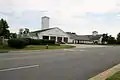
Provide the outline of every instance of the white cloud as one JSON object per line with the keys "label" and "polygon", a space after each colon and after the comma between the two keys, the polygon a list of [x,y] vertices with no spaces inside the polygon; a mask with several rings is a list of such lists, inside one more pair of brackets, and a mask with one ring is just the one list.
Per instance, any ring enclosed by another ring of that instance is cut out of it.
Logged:
{"label": "white cloud", "polygon": [[[119,27],[120,26],[119,21],[120,21],[118,12],[120,11],[120,1],[118,0],[0,0],[0,16],[6,19],[12,27],[11,29],[12,31],[16,31],[17,29],[22,27],[24,26],[28,26],[31,30],[38,29],[40,26],[40,22],[39,20],[41,16],[46,15],[50,16],[51,18],[51,26],[58,26],[62,29],[66,31],[71,31],[76,32],[80,34],[89,34],[93,31],[91,30],[97,30],[102,33],[105,32],[111,32],[114,36],[114,34],[118,33]],[[109,26],[109,31],[108,29]],[[114,29],[113,27],[114,25]]]}
{"label": "white cloud", "polygon": [[84,10],[88,12],[107,12],[113,10],[116,6],[116,0],[85,0],[85,1],[83,5]]}

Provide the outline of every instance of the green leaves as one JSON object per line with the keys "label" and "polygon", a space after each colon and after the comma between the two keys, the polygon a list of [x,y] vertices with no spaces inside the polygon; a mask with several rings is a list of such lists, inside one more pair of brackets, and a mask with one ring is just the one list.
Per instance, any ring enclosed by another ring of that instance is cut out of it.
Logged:
{"label": "green leaves", "polygon": [[113,38],[110,34],[110,36],[108,36],[108,44],[116,44],[116,40],[114,36]]}
{"label": "green leaves", "polygon": [[10,34],[10,31],[8,29],[9,27],[7,21],[3,19],[1,19],[0,22],[0,36],[4,36],[5,38],[9,38]]}
{"label": "green leaves", "polygon": [[120,44],[120,33],[118,33],[117,38],[117,43]]}
{"label": "green leaves", "polygon": [[17,38],[17,34],[15,33],[10,33],[10,38],[12,38],[10,39]]}
{"label": "green leaves", "polygon": [[103,37],[102,40],[102,44],[105,44],[105,42],[108,42],[108,34],[103,34],[102,37]]}
{"label": "green leaves", "polygon": [[102,38],[103,36],[102,40],[102,44],[106,44],[104,43],[107,42],[107,44],[116,44],[116,40],[114,36],[113,38],[112,35],[107,36],[109,35],[107,34],[103,34]]}

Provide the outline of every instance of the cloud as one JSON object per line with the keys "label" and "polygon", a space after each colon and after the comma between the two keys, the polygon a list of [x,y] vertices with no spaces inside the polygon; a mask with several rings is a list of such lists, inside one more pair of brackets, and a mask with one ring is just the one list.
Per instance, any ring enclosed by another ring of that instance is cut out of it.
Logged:
{"label": "cloud", "polygon": [[92,30],[97,30],[101,33],[107,32],[112,34],[114,35],[118,33],[120,28],[119,29],[120,23],[120,1],[118,0],[3,0],[0,3],[0,14],[1,18],[5,18],[8,22],[11,27],[11,31],[19,32],[18,31],[19,28],[27,27],[31,29],[31,30],[35,30],[40,29],[41,25],[41,16],[47,15],[48,16],[51,18],[50,21],[50,26],[53,27],[57,27],[57,26],[65,31],[69,31],[76,32],[79,34],[91,34]]}

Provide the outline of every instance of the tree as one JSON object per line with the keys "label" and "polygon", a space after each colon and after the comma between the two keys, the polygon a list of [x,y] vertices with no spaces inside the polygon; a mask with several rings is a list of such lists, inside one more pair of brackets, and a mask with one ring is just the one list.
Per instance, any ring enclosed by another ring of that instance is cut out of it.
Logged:
{"label": "tree", "polygon": [[103,37],[102,40],[102,44],[106,44],[104,43],[108,42],[108,34],[103,34],[102,37]]}
{"label": "tree", "polygon": [[27,34],[29,33],[29,29],[27,28],[25,28],[26,35]]}
{"label": "tree", "polygon": [[29,37],[29,29],[27,28],[26,27],[23,33],[23,35],[26,39],[26,37]]}
{"label": "tree", "polygon": [[5,21],[7,20],[1,19],[0,22],[0,36],[2,36],[7,39],[8,39],[10,35],[10,31],[8,29],[9,27],[7,22]]}
{"label": "tree", "polygon": [[17,38],[17,34],[15,33],[10,33],[10,38],[12,38],[10,39]]}
{"label": "tree", "polygon": [[110,36],[108,36],[108,44],[116,44],[116,40],[114,36],[113,38],[110,34]]}
{"label": "tree", "polygon": [[22,38],[29,38],[29,34],[30,32],[28,28],[23,28],[25,29],[19,29],[19,37]]}
{"label": "tree", "polygon": [[21,28],[20,30],[19,28],[19,38],[23,37],[23,31],[25,31]]}
{"label": "tree", "polygon": [[120,33],[118,33],[117,38],[117,43],[120,44]]}

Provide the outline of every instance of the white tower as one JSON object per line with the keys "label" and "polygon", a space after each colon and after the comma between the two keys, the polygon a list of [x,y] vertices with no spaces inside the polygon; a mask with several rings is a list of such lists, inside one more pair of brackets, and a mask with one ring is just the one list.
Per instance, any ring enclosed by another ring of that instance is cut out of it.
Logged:
{"label": "white tower", "polygon": [[44,29],[48,29],[49,27],[49,20],[50,18],[46,16],[45,16],[43,17],[42,18],[42,31]]}

